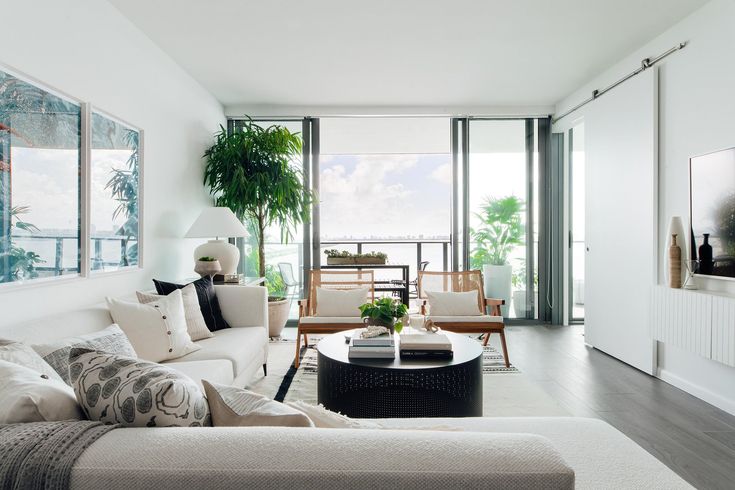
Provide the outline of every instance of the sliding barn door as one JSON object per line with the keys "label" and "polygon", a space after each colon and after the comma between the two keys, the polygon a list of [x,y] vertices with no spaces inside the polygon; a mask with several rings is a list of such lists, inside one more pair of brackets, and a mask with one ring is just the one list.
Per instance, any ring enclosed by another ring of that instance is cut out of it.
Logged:
{"label": "sliding barn door", "polygon": [[584,116],[586,135],[586,194],[585,339],[587,343],[649,374],[653,374],[655,367],[655,351],[649,324],[650,292],[656,281],[657,210],[657,75],[654,67],[622,84],[587,106]]}

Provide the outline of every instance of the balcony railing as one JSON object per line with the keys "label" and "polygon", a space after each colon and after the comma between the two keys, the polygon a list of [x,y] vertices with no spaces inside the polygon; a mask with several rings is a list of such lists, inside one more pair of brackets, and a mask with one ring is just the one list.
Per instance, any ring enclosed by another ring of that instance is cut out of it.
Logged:
{"label": "balcony railing", "polygon": [[[339,246],[356,247],[355,253],[360,253],[373,251],[380,252],[380,246],[408,246],[415,247],[415,256],[409,263],[413,273],[420,269],[420,263],[428,258],[425,247],[430,245],[441,246],[441,270],[433,265],[434,270],[448,271],[450,260],[450,239],[359,239],[355,240],[351,239],[335,240],[321,241],[322,248],[340,248]],[[389,262],[397,263],[402,261],[391,260],[390,253],[388,258]]]}

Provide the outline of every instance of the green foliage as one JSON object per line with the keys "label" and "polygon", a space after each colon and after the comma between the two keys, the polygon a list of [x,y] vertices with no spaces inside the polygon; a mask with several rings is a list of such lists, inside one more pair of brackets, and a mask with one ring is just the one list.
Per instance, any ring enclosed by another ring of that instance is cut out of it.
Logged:
{"label": "green foliage", "polygon": [[[36,252],[28,251],[16,245],[11,241],[7,241],[10,242],[5,246],[0,254],[0,259],[5,257],[8,261],[8,273],[14,280],[27,279],[38,277],[38,273],[35,267],[36,265],[44,262]],[[11,218],[11,236],[13,227],[33,233],[39,231],[36,226],[20,219],[19,216],[30,211],[30,207],[26,206],[16,206],[11,208],[10,216]]]}
{"label": "green foliage", "polygon": [[[138,247],[137,240],[139,232],[139,132],[132,130],[127,130],[125,137],[125,143],[132,151],[126,163],[126,169],[111,169],[112,174],[105,187],[111,191],[112,197],[119,203],[113,213],[113,220],[122,215],[127,219],[115,233],[124,237],[125,252],[121,259],[120,266],[127,266],[137,263],[138,253]],[[128,248],[127,244],[131,239],[137,242]]]}
{"label": "green foliage", "polygon": [[522,214],[525,210],[523,201],[515,196],[507,196],[502,198],[487,198],[481,207],[481,211],[474,215],[483,223],[479,228],[470,230],[473,241],[476,242],[476,246],[472,251],[470,259],[472,269],[480,269],[484,264],[501,265],[507,265],[508,257],[515,247],[523,245],[524,227],[522,220]]}
{"label": "green foliage", "polygon": [[207,262],[213,262],[219,259],[216,258],[211,256],[203,256],[199,258],[198,261]]}
{"label": "green foliage", "polygon": [[292,229],[308,219],[311,204],[314,199],[313,194],[304,186],[301,171],[290,163],[300,157],[302,144],[301,136],[297,133],[292,133],[286,128],[276,124],[264,129],[248,119],[243,125],[241,130],[228,134],[223,126],[215,138],[215,144],[205,152],[206,164],[204,183],[210,187],[211,194],[216,196],[216,205],[229,207],[239,219],[253,222],[255,227],[259,258],[259,274],[265,277],[266,271],[264,255],[265,229],[274,223],[281,228],[281,242],[287,242],[292,236]]}
{"label": "green foliage", "polygon": [[329,249],[324,251],[328,258],[375,258],[383,260],[387,260],[387,254],[381,252],[377,252],[373,251],[365,253],[352,253],[348,251],[343,250],[339,251],[335,249]]}
{"label": "green foliage", "polygon": [[[527,274],[526,263],[525,259],[518,259],[520,266],[513,268],[513,272],[511,278],[512,285],[514,289],[518,290],[522,290],[526,288]],[[538,286],[538,274],[534,270],[534,286]]]}
{"label": "green foliage", "polygon": [[267,265],[266,268],[265,279],[265,283],[269,296],[269,300],[280,300],[285,298],[287,286],[286,286],[280,273],[273,265]]}
{"label": "green foliage", "polygon": [[395,321],[394,330],[399,333],[402,329],[403,324],[400,320],[408,313],[408,307],[399,300],[389,297],[385,297],[376,300],[372,303],[367,303],[360,306],[361,318],[370,318],[380,323],[387,325],[392,325]]}

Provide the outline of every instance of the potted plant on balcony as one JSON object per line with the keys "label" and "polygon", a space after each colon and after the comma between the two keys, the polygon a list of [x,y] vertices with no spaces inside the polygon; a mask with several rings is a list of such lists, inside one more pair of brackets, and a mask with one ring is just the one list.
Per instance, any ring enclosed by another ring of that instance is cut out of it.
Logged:
{"label": "potted plant on balcony", "polygon": [[385,264],[387,260],[387,255],[382,252],[376,252],[372,251],[364,254],[360,253],[353,254],[347,251],[339,251],[335,249],[329,249],[324,251],[327,257],[327,265],[344,265],[361,264],[365,265],[376,264]]}
{"label": "potted plant on balcony", "polygon": [[508,258],[513,249],[524,244],[524,226],[522,222],[522,214],[524,210],[524,202],[516,196],[507,196],[500,198],[486,198],[479,212],[474,215],[482,222],[479,228],[471,230],[471,236],[476,245],[472,252],[471,259],[471,268],[482,270],[484,276],[485,296],[503,299],[507,302],[501,309],[503,316],[507,316],[511,297],[512,266],[508,263]]}
{"label": "potted plant on balcony", "polygon": [[361,318],[363,318],[366,325],[374,325],[383,326],[389,329],[391,333],[396,332],[400,333],[403,326],[403,318],[407,316],[408,307],[399,300],[389,297],[385,297],[376,300],[371,303],[367,303],[360,306]]}
{"label": "potted plant on balcony", "polygon": [[[206,164],[204,183],[210,187],[210,193],[215,196],[216,206],[228,206],[238,218],[251,224],[257,243],[257,262],[259,275],[265,278],[270,293],[280,290],[272,284],[277,279],[273,271],[269,276],[265,257],[265,232],[270,225],[278,225],[281,230],[281,241],[287,244],[296,226],[308,220],[310,208],[314,198],[313,193],[304,185],[302,171],[293,163],[301,157],[302,141],[300,133],[293,133],[283,126],[275,125],[264,128],[247,119],[240,129],[229,134],[223,126],[215,137],[215,144],[205,152]],[[282,296],[269,296],[269,317],[274,319],[270,334],[282,329],[288,317],[289,301]]]}

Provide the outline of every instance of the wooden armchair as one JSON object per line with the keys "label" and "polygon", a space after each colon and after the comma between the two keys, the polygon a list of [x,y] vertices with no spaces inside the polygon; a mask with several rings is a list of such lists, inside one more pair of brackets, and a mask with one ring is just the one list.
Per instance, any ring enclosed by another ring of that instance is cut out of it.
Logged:
{"label": "wooden armchair", "polygon": [[300,361],[301,335],[304,339],[304,345],[308,345],[308,334],[328,334],[358,328],[364,324],[359,311],[356,308],[354,316],[327,316],[321,315],[318,303],[318,289],[351,290],[362,288],[367,289],[367,294],[362,303],[373,302],[375,293],[374,278],[374,271],[370,270],[351,271],[311,270],[310,275],[310,283],[308,297],[299,301],[299,317],[294,365],[298,369]]}
{"label": "wooden armchair", "polygon": [[[504,323],[500,307],[506,303],[503,299],[484,298],[483,276],[480,270],[450,272],[418,271],[418,289],[421,302],[421,313],[433,321],[436,326],[457,333],[485,333],[483,345],[487,345],[491,333],[499,333],[506,367],[510,367],[509,359],[504,331]],[[430,306],[427,301],[427,292],[464,292],[477,291],[478,314],[470,316],[432,316]],[[487,315],[487,308],[490,308],[490,315]]]}

